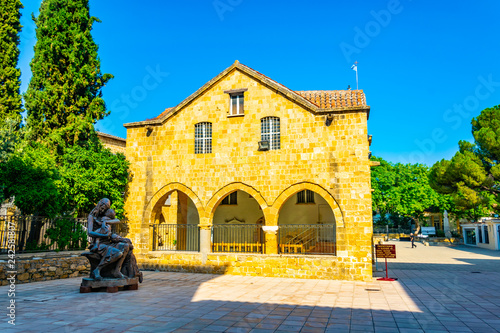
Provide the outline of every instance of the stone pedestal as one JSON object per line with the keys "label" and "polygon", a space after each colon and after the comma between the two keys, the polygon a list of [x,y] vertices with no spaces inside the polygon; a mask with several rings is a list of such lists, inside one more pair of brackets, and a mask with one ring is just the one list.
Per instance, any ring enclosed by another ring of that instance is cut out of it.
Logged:
{"label": "stone pedestal", "polygon": [[97,289],[105,287],[108,293],[112,293],[117,292],[119,287],[122,287],[127,290],[138,290],[139,279],[136,277],[133,278],[125,278],[119,279],[105,278],[101,280],[95,280],[91,278],[83,278],[80,288],[80,293],[88,293],[92,291],[92,289]]}

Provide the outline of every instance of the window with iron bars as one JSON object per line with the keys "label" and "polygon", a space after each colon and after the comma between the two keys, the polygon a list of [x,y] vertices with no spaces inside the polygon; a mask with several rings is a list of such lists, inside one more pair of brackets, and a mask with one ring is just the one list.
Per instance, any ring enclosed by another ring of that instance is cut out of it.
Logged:
{"label": "window with iron bars", "polygon": [[221,201],[221,205],[237,205],[237,192],[234,192],[228,195]]}
{"label": "window with iron bars", "polygon": [[212,124],[209,122],[203,122],[195,124],[195,154],[203,154],[212,153]]}
{"label": "window with iron bars", "polygon": [[304,190],[297,193],[297,202],[298,204],[303,203],[315,203],[314,198],[314,192],[309,190]]}
{"label": "window with iron bars", "polygon": [[269,150],[276,150],[280,149],[280,118],[276,117],[266,117],[261,119],[261,141],[269,141]]}

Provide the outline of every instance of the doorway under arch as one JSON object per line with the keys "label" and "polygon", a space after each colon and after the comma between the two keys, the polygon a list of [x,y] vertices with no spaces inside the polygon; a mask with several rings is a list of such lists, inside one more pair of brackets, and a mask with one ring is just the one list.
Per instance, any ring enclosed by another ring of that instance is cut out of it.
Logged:
{"label": "doorway under arch", "polygon": [[179,190],[172,190],[161,197],[153,209],[152,215],[154,220],[153,229],[153,250],[165,251],[199,251],[199,223],[200,219],[197,207],[193,201],[186,194]]}
{"label": "doorway under arch", "polygon": [[278,218],[279,233],[278,234],[278,252],[284,254],[336,254],[336,222],[334,212],[326,200],[320,195],[312,190],[304,189],[293,194],[285,201],[281,207]]}

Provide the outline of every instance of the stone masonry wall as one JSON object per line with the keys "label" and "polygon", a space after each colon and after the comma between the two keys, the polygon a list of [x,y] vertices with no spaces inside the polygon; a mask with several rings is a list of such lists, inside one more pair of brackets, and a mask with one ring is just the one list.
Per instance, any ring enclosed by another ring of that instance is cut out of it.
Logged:
{"label": "stone masonry wall", "polygon": [[225,274],[252,276],[295,278],[332,279],[357,280],[364,280],[361,270],[356,271],[356,268],[346,269],[344,262],[350,259],[335,258],[330,256],[310,255],[285,255],[239,254],[209,254],[204,264],[200,253],[155,253],[137,256],[138,264],[141,269],[148,270],[170,271],[196,273]]}
{"label": "stone masonry wall", "polygon": [[105,147],[110,149],[113,153],[120,153],[125,154],[126,145],[125,140],[111,137],[110,135],[106,135],[98,132],[98,137],[101,142]]}
{"label": "stone masonry wall", "polygon": [[[90,273],[90,265],[87,258],[76,255],[67,257],[43,258],[32,257],[32,258],[16,259],[16,265],[17,277],[16,284],[59,279],[76,277],[81,276],[88,276]],[[10,282],[7,281],[8,276],[7,271],[9,271],[6,266],[8,260],[0,260],[0,285],[6,285]]]}

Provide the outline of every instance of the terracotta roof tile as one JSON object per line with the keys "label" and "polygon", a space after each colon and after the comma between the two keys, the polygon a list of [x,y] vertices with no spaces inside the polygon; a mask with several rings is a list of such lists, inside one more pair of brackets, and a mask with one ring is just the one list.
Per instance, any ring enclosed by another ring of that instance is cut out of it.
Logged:
{"label": "terracotta roof tile", "polygon": [[366,99],[363,90],[336,90],[326,91],[320,90],[322,91],[294,91],[298,94],[311,102],[319,107],[323,109],[336,108],[342,108],[355,107],[366,106]]}
{"label": "terracotta roof tile", "polygon": [[160,119],[161,118],[168,113],[174,108],[172,107],[168,108],[166,108],[161,114],[156,117],[151,119],[152,120]]}

